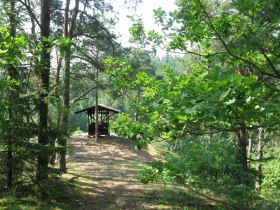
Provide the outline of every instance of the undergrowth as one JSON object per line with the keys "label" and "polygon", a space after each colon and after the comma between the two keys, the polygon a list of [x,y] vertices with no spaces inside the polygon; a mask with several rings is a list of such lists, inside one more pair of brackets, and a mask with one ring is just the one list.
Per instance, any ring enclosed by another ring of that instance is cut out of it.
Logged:
{"label": "undergrowth", "polygon": [[[48,209],[57,209],[55,210],[64,209],[76,209],[77,204],[78,200],[82,197],[82,191],[80,191],[76,185],[76,177],[74,176],[65,178],[56,176],[48,179],[47,183],[40,183],[40,187],[30,184],[19,185],[11,190],[3,190],[0,194],[0,209],[11,210],[15,210],[19,209],[23,210]],[[44,197],[41,197],[43,193]]]}

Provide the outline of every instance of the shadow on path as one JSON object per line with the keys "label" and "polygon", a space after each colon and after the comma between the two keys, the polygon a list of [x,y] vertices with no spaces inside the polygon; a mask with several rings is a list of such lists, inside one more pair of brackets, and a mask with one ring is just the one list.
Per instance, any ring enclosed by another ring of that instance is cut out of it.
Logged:
{"label": "shadow on path", "polygon": [[[72,147],[72,151],[68,158],[69,173],[78,177],[78,186],[84,194],[84,197],[78,201],[77,209],[96,209],[100,210],[121,209],[181,209],[186,201],[188,206],[193,206],[194,203],[202,203],[196,198],[186,194],[183,190],[179,190],[174,187],[153,184],[149,185],[143,185],[137,180],[138,164],[141,164],[153,161],[156,158],[144,150],[135,150],[132,141],[115,137],[107,137],[102,138],[97,142],[84,136],[78,136],[72,138],[69,142]],[[197,207],[187,209],[201,209]]]}

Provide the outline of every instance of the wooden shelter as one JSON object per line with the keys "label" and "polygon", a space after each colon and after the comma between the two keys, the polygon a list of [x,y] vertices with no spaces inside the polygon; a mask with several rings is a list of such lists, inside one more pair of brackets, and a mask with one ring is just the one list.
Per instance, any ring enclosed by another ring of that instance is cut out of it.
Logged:
{"label": "wooden shelter", "polygon": [[[120,112],[121,111],[110,107],[99,104],[98,107],[98,121],[99,135],[110,135],[108,128],[109,128],[109,120],[111,116]],[[96,123],[95,116],[95,106],[92,106],[75,112],[75,114],[86,112],[88,116],[88,134],[91,135],[95,135],[95,121]]]}

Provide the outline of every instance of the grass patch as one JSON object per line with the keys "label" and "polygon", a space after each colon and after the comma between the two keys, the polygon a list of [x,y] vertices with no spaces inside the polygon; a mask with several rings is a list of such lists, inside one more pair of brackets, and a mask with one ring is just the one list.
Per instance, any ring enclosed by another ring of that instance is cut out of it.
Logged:
{"label": "grass patch", "polygon": [[0,193],[0,210],[31,210],[36,209],[49,210],[72,209],[76,209],[79,205],[79,201],[83,196],[83,191],[78,189],[76,185],[76,178],[73,176],[67,174],[67,175],[60,177],[56,177],[50,178],[46,184],[42,184],[41,188],[42,187],[45,194],[46,195],[44,199],[40,197],[38,192],[38,188],[31,185],[27,186],[19,186],[15,189],[9,191],[5,191]]}
{"label": "grass patch", "polygon": [[[212,205],[208,202],[202,198],[199,197],[186,190],[186,189],[179,186],[171,185],[159,185],[147,193],[146,198],[147,198],[146,202],[147,203],[142,206],[147,206],[151,207],[151,206],[156,209],[181,209],[198,210],[202,209],[205,210],[216,209],[216,207]],[[151,184],[152,185],[156,186],[158,185]]]}

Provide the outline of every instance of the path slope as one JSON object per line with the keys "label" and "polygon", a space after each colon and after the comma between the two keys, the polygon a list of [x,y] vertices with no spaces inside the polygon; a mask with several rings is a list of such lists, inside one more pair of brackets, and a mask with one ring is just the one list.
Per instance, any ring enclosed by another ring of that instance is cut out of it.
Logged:
{"label": "path slope", "polygon": [[156,159],[151,154],[144,150],[135,150],[132,141],[123,139],[116,137],[107,137],[101,138],[99,142],[95,142],[94,139],[87,138],[85,134],[80,136],[72,137],[68,144],[72,147],[68,160],[68,172],[73,175],[78,177],[78,185],[84,194],[82,199],[77,200],[77,209],[103,210],[130,209],[183,209],[182,206],[187,201],[188,210],[193,204],[194,200],[197,204],[197,199],[189,196],[186,199],[184,191],[174,187],[154,184],[144,185],[137,180],[137,173],[139,169],[138,165],[150,162]]}
{"label": "path slope", "polygon": [[80,206],[84,209],[134,209],[153,208],[148,204],[149,200],[149,190],[157,190],[155,189],[149,189],[149,186],[141,184],[137,179],[138,163],[146,163],[154,160],[154,157],[147,152],[142,150],[140,151],[134,149],[132,141],[127,140],[115,137],[111,137],[101,138],[98,143],[93,140],[81,135],[72,138],[69,142],[73,149],[68,160],[69,173],[76,175],[78,175],[80,184],[86,193],[85,199],[80,200]]}

